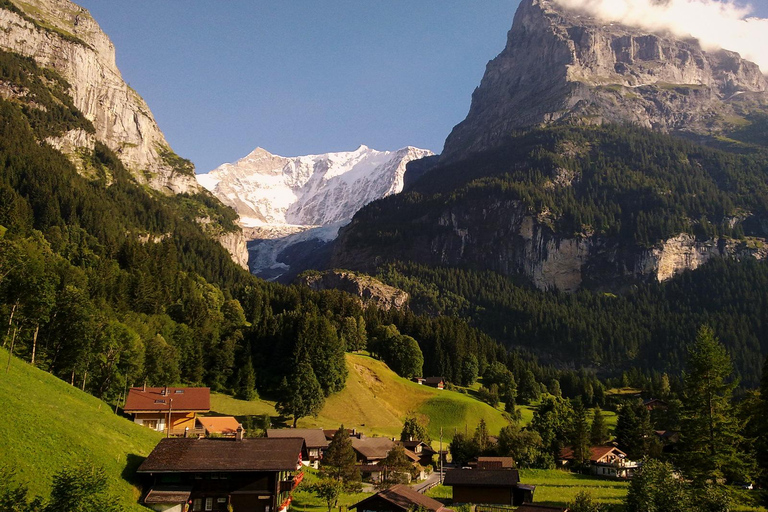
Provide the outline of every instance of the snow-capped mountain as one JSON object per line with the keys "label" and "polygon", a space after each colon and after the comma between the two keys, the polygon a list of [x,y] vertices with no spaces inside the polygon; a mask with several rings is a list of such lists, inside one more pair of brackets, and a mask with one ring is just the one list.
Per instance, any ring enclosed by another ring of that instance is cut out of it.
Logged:
{"label": "snow-capped mountain", "polygon": [[354,151],[292,157],[274,155],[259,147],[235,163],[225,164],[206,174],[197,175],[198,182],[213,193],[223,202],[236,210],[249,242],[251,272],[269,279],[275,279],[296,273],[296,259],[306,259],[308,254],[317,255],[320,247],[332,241],[338,235],[338,229],[349,222],[357,211],[371,201],[402,191],[407,163],[433,155],[429,150],[408,147],[395,151],[378,151],[363,145]]}
{"label": "snow-capped mountain", "polygon": [[430,151],[411,147],[393,151],[377,151],[362,145],[355,151],[293,157],[285,157],[274,155],[261,148],[256,149],[246,157],[232,164],[225,164],[207,174],[197,175],[198,181],[217,196],[220,200],[234,208],[240,215],[242,224],[247,227],[283,225],[320,226],[350,220],[357,211],[371,201],[401,191],[407,163],[434,154]]}

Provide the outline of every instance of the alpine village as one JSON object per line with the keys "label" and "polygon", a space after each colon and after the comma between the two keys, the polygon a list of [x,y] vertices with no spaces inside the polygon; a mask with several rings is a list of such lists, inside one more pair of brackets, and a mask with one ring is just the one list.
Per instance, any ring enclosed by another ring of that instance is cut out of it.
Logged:
{"label": "alpine village", "polygon": [[390,152],[370,149],[288,158],[258,148],[246,158],[204,174],[172,150],[143,97],[125,82],[116,64],[116,48],[88,10],[68,0],[0,0],[0,512],[197,511],[240,512],[709,512],[768,511],[768,76],[739,53],[641,23],[607,22],[578,0],[521,0],[502,51],[488,63],[466,118],[448,135],[441,155],[412,147]]}

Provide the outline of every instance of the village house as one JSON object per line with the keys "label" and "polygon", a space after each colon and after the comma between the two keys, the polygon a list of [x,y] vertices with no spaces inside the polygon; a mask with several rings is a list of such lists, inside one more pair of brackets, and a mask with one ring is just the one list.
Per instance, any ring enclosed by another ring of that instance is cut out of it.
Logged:
{"label": "village house", "polygon": [[453,512],[451,509],[447,508],[441,503],[420,493],[405,485],[399,484],[385,490],[383,490],[351,506],[350,509],[355,509],[359,512],[408,512],[421,507],[430,512]]}
{"label": "village house", "polygon": [[326,437],[323,429],[267,429],[267,438],[292,438],[299,437],[304,439],[308,455],[307,459],[303,461],[305,465],[311,465],[317,469],[320,461],[322,459],[324,452],[329,447],[329,442]]}
{"label": "village house", "polygon": [[[478,469],[483,470],[500,469],[515,469],[515,463],[513,457],[494,457],[487,456],[483,457],[478,457],[476,462],[474,462],[474,466]],[[473,465],[471,462],[470,465]]]}
{"label": "village house", "polygon": [[649,400],[644,401],[643,404],[648,411],[659,410],[667,410],[669,406],[667,402],[663,400],[654,398]]}
{"label": "village house", "polygon": [[420,385],[423,385],[425,382],[425,378],[421,377],[412,377],[412,381]]}
{"label": "village house", "polygon": [[238,428],[242,428],[241,424],[233,416],[210,416],[206,417],[197,417],[196,422],[196,426],[197,430],[201,430],[206,437],[216,436],[233,437],[236,435]]}
{"label": "village house", "polygon": [[[638,467],[638,463],[627,459],[627,455],[622,451],[615,447],[611,446],[596,446],[590,448],[589,464],[591,473],[595,475],[609,477],[627,479],[633,477],[635,472]],[[573,450],[567,446],[561,452],[559,460],[563,466],[574,462]]]}
{"label": "village house", "polygon": [[422,441],[414,440],[400,441],[400,443],[405,449],[413,453],[417,456],[417,462],[423,466],[433,465],[434,461],[434,457],[437,453],[432,447]]}
{"label": "village house", "polygon": [[210,411],[210,388],[147,387],[129,388],[123,412],[133,416],[134,422],[160,432],[181,436],[196,428],[196,418],[198,413],[206,413]]}
{"label": "village house", "polygon": [[484,470],[470,469],[454,469],[446,472],[444,479],[444,485],[452,488],[453,503],[492,504],[517,506],[533,501],[534,486],[520,484],[518,471],[514,469],[488,469]]}
{"label": "village house", "polygon": [[379,464],[388,454],[390,450],[394,447],[395,443],[392,439],[384,437],[368,437],[361,434],[352,438],[352,446],[356,456],[357,462],[357,467],[364,479],[369,479],[375,482],[380,481],[385,468]]}
{"label": "village house", "polygon": [[428,377],[423,380],[425,385],[439,389],[444,389],[445,385],[445,377]]}
{"label": "village house", "polygon": [[304,476],[300,471],[304,442],[301,438],[287,439],[253,438],[245,439],[240,428],[235,439],[169,438],[161,440],[136,472],[146,480],[145,488],[149,489],[143,499],[145,505],[158,512],[199,512],[206,511],[227,512],[286,512],[291,502],[291,493]]}

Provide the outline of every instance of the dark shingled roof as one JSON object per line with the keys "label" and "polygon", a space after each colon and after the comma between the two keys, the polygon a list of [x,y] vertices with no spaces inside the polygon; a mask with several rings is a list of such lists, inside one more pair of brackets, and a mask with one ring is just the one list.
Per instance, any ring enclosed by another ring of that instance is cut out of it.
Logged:
{"label": "dark shingled roof", "polygon": [[352,443],[353,449],[367,459],[382,459],[386,457],[395,444],[390,438],[382,437],[370,437],[356,438],[352,437]]}
{"label": "dark shingled roof", "polygon": [[288,429],[267,429],[267,438],[294,438],[299,437],[304,438],[307,448],[327,448],[329,443],[322,429],[297,429],[292,428]]}
{"label": "dark shingled roof", "polygon": [[452,510],[444,507],[442,503],[417,492],[404,484],[399,484],[387,489],[379,492],[349,507],[354,508],[362,509],[361,505],[377,498],[382,499],[406,511],[414,507],[422,506],[432,512],[452,512]]}
{"label": "dark shingled roof", "polygon": [[167,504],[186,503],[190,496],[192,488],[191,486],[189,487],[158,487],[151,489],[144,499],[144,504]]}
{"label": "dark shingled roof", "polygon": [[445,472],[444,485],[449,486],[497,487],[515,487],[519,482],[519,475],[517,470],[511,470],[507,469],[501,470],[468,470],[456,469]]}
{"label": "dark shingled roof", "polygon": [[251,438],[240,440],[224,439],[167,438],[162,440],[139,467],[137,471],[141,473],[186,472],[224,472],[296,470],[297,465],[304,445],[304,440],[300,438],[288,439]]}
{"label": "dark shingled roof", "polygon": [[127,413],[132,413],[146,411],[153,412],[160,411],[167,412],[171,407],[173,411],[180,412],[186,411],[205,412],[210,411],[210,389],[206,387],[202,388],[149,387],[145,388],[130,388],[123,410]]}

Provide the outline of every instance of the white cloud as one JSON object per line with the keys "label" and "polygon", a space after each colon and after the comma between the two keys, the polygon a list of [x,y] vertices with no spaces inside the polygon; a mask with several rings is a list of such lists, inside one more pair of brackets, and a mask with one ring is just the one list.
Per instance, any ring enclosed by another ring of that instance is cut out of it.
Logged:
{"label": "white cloud", "polygon": [[752,9],[748,6],[741,6],[729,0],[720,1],[712,0],[554,0],[564,7],[583,10],[592,15],[608,22],[615,22],[650,30],[668,30],[680,37],[691,36],[699,40],[703,48],[711,50],[721,48],[737,52],[743,57],[758,64],[763,72],[768,74],[768,19],[759,18],[750,16]]}

